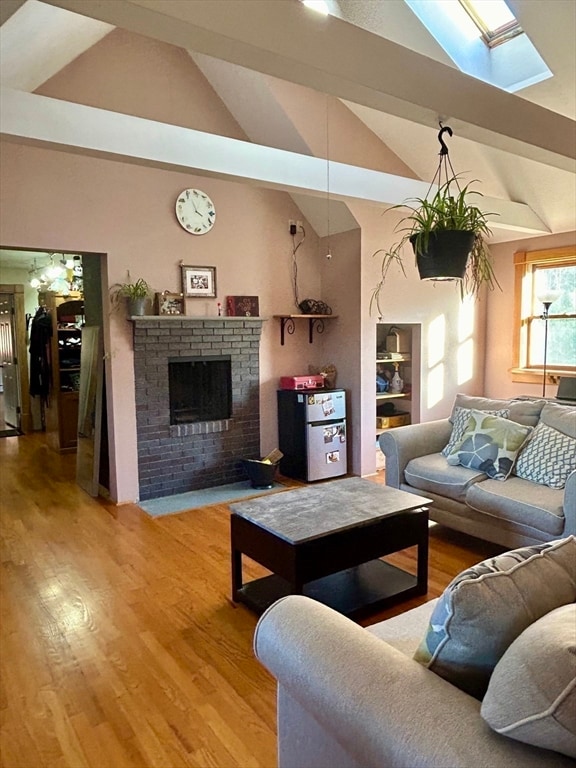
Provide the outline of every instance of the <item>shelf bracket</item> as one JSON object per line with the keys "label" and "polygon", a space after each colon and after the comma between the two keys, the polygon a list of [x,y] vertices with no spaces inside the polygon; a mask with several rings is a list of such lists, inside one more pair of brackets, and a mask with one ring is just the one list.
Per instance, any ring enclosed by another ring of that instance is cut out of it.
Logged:
{"label": "shelf bracket", "polygon": [[310,317],[309,320],[309,343],[313,343],[313,333],[315,327],[318,334],[323,333],[325,328],[323,320],[318,318],[314,318]]}
{"label": "shelf bracket", "polygon": [[281,335],[281,345],[284,345],[285,341],[285,330],[290,335],[294,334],[295,328],[295,324],[293,319],[289,317],[280,317],[281,329],[280,327]]}

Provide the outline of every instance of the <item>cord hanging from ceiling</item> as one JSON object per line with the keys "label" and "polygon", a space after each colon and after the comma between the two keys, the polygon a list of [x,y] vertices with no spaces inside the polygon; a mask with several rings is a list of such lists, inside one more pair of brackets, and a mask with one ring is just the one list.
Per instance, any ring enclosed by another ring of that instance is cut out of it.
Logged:
{"label": "cord hanging from ceiling", "polygon": [[329,112],[330,104],[328,94],[326,94],[326,177],[326,208],[327,230],[327,249],[326,258],[331,261],[330,235],[331,231],[330,222],[330,150],[329,117]]}

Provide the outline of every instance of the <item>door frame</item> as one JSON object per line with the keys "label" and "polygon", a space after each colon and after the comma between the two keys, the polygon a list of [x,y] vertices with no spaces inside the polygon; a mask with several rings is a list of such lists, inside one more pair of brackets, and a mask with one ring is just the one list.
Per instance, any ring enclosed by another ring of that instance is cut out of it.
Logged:
{"label": "door frame", "polygon": [[21,422],[20,427],[22,434],[32,432],[32,420],[29,387],[29,378],[27,354],[27,337],[24,296],[24,286],[20,284],[0,284],[0,293],[12,295],[14,311],[14,330],[15,352],[17,360],[21,408]]}

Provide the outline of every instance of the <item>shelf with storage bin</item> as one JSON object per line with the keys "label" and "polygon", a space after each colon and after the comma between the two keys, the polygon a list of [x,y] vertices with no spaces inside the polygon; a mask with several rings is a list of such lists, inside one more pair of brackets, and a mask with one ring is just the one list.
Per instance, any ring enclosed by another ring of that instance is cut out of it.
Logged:
{"label": "shelf with storage bin", "polygon": [[304,319],[308,320],[309,330],[309,343],[313,343],[313,331],[320,333],[324,333],[324,320],[337,319],[337,315],[328,314],[286,314],[284,315],[274,315],[274,318],[280,319],[280,333],[281,345],[285,344],[285,332],[291,335],[295,332],[295,320]]}

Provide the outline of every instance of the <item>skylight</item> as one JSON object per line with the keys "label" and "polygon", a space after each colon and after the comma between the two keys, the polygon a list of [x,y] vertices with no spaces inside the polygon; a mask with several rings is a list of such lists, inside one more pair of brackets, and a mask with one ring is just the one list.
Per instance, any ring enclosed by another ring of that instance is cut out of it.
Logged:
{"label": "skylight", "polygon": [[324,15],[329,15],[329,9],[327,4],[325,0],[302,0],[303,4],[307,7],[315,11]]}
{"label": "skylight", "polygon": [[516,18],[503,0],[459,0],[464,9],[470,16],[480,31],[485,43],[491,47],[502,43],[523,32]]}
{"label": "skylight", "polygon": [[[504,0],[403,0],[462,72],[512,93],[551,77],[552,73],[526,34],[522,30]],[[500,11],[495,6],[501,6]],[[499,15],[493,15],[496,10]]]}

